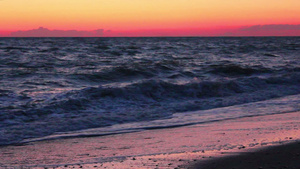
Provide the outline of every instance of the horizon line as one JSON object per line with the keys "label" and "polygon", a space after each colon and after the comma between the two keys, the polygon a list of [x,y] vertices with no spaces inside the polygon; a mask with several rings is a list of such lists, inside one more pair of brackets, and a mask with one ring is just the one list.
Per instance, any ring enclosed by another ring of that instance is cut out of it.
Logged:
{"label": "horizon line", "polygon": [[48,36],[50,37],[42,36],[28,36],[24,37],[16,36],[0,36],[0,38],[211,38],[209,37],[213,38],[224,37],[224,38],[229,37],[227,38],[233,37],[231,38],[240,37],[300,37],[300,35],[274,35],[270,36],[266,35],[261,35],[243,36],[215,36],[211,35],[213,36],[93,36],[95,37],[87,36],[68,36],[62,37],[64,36]]}

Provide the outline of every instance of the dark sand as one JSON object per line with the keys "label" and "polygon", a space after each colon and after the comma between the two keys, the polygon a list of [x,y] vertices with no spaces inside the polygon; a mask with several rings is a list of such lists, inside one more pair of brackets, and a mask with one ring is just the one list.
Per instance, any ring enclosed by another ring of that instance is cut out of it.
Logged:
{"label": "dark sand", "polygon": [[300,169],[300,142],[295,142],[297,143],[292,143],[284,145],[270,147],[254,152],[248,152],[240,153],[237,155],[227,156],[204,162],[197,163],[189,168],[198,169]]}

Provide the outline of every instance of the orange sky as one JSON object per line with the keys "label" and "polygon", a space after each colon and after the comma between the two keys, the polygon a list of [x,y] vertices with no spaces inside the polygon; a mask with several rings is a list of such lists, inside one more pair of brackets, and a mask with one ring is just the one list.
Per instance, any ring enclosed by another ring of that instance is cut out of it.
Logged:
{"label": "orange sky", "polygon": [[71,29],[82,30],[109,29],[117,31],[162,29],[193,29],[197,28],[206,29],[214,29],[220,27],[231,27],[262,24],[300,24],[300,0],[0,0],[0,31],[30,30],[42,26],[50,29],[71,30]]}

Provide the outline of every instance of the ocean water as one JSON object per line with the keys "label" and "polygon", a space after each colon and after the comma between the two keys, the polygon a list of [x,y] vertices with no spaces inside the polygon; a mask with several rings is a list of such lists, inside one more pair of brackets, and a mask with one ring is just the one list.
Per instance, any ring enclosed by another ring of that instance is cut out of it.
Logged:
{"label": "ocean water", "polygon": [[4,145],[44,139],[53,139],[63,137],[102,135],[195,124],[240,117],[279,113],[285,113],[300,110],[300,37],[265,37],[221,38],[200,38],[0,38],[0,145]]}

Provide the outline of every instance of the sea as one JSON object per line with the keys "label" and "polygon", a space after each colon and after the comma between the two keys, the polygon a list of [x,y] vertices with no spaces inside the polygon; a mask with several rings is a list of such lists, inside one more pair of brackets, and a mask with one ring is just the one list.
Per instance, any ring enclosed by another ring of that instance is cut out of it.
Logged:
{"label": "sea", "polygon": [[27,143],[33,141],[73,137],[79,137],[100,136],[189,125],[194,124],[216,122],[229,119],[272,114],[287,113],[300,110],[300,37],[154,37],[144,38],[0,38],[0,145]]}

